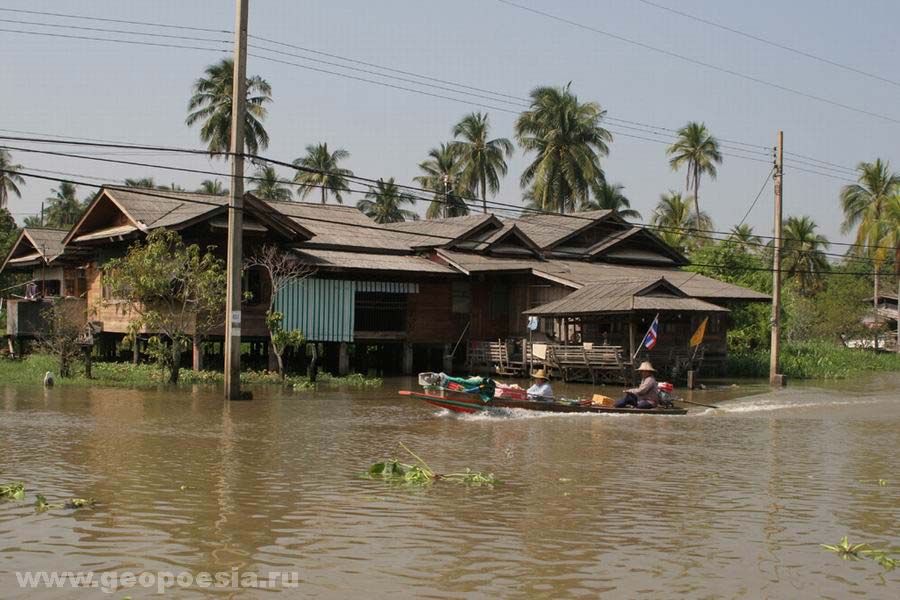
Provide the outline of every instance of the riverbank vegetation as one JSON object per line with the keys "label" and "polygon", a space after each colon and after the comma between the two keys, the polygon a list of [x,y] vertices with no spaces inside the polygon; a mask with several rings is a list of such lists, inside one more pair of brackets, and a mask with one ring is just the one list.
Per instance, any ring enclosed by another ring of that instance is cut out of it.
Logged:
{"label": "riverbank vegetation", "polygon": [[[92,366],[92,378],[86,378],[80,364],[74,364],[70,378],[56,378],[56,385],[86,386],[91,385],[118,387],[155,387],[169,382],[169,372],[154,364],[134,365],[130,363],[106,362],[95,362]],[[279,373],[271,371],[243,371],[241,375],[241,382],[248,385],[280,385],[297,390],[344,386],[361,387],[378,387],[383,380],[356,374],[340,377],[320,372],[315,383],[304,376],[290,376],[283,378]],[[55,372],[59,361],[45,354],[31,354],[20,360],[0,360],[0,382],[16,385],[40,385],[47,371]],[[212,371],[202,371],[182,370],[177,385],[218,384],[225,382],[223,373]]]}

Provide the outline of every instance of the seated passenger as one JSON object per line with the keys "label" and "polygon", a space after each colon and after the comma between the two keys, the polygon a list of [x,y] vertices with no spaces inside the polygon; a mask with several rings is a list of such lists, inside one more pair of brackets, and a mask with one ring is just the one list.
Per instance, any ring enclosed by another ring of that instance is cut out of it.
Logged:
{"label": "seated passenger", "polygon": [[632,407],[640,409],[651,409],[656,408],[659,398],[657,381],[654,376],[655,370],[649,362],[645,361],[638,367],[638,372],[642,379],[641,384],[636,388],[625,390],[625,396],[614,404],[616,408]]}
{"label": "seated passenger", "polygon": [[548,379],[543,368],[532,373],[533,385],[527,391],[528,400],[553,401],[553,392]]}

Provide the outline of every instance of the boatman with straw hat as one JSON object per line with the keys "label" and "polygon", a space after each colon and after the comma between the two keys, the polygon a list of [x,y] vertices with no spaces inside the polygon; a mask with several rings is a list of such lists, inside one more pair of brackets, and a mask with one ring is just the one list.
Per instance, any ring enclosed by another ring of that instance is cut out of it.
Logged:
{"label": "boatman with straw hat", "polygon": [[533,385],[527,391],[528,400],[535,400],[553,402],[553,392],[545,372],[542,368],[532,373]]}
{"label": "boatman with straw hat", "polygon": [[644,361],[637,370],[642,380],[639,387],[625,390],[625,396],[614,404],[616,408],[632,407],[640,409],[655,409],[659,400],[658,389],[658,384],[655,378],[655,370],[649,361]]}

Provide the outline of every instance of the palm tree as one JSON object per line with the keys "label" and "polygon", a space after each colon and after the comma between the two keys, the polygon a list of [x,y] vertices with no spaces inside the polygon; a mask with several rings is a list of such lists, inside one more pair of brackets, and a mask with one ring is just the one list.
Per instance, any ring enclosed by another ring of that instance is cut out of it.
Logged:
{"label": "palm tree", "polygon": [[46,212],[45,226],[55,228],[68,228],[75,224],[79,219],[83,209],[83,204],[76,198],[76,186],[69,182],[62,182],[57,189],[52,190],[54,196],[47,198],[48,206]]}
{"label": "palm tree", "polygon": [[801,295],[808,296],[818,288],[822,281],[822,273],[831,268],[824,253],[830,244],[824,236],[816,233],[817,225],[812,219],[806,216],[788,218],[784,228],[782,256],[782,269],[786,272],[788,279],[794,279],[798,282]]}
{"label": "palm tree", "polygon": [[293,180],[302,186],[297,190],[301,200],[306,198],[311,192],[317,188],[321,190],[321,203],[325,205],[329,191],[339,204],[343,203],[342,193],[349,192],[348,179],[354,177],[351,170],[339,167],[339,162],[350,157],[350,153],[340,147],[330,153],[326,142],[315,145],[308,145],[306,149],[307,155],[293,161],[293,165],[299,169]]}
{"label": "palm tree", "polygon": [[701,212],[699,206],[699,186],[702,175],[709,175],[711,179],[715,179],[717,175],[716,164],[722,163],[722,156],[719,150],[718,142],[708,131],[704,123],[690,122],[677,131],[678,140],[666,149],[667,155],[671,157],[669,163],[672,169],[676,171],[685,165],[687,169],[685,194],[692,190],[696,223],[702,223]]}
{"label": "palm tree", "polygon": [[161,185],[157,186],[158,191],[159,190],[177,192],[182,192],[187,191],[183,187],[173,182],[168,185]]}
{"label": "palm tree", "polygon": [[727,239],[739,249],[746,252],[753,252],[761,246],[762,242],[761,237],[755,234],[752,226],[745,224],[741,224],[732,228]]}
{"label": "palm tree", "polygon": [[607,183],[604,179],[593,183],[591,187],[593,197],[580,205],[580,210],[610,210],[615,211],[621,218],[640,220],[641,216],[640,212],[631,208],[629,199],[623,194],[624,186],[618,183],[614,184]]}
{"label": "palm tree", "polygon": [[157,185],[152,177],[145,177],[143,178],[126,178],[124,181],[124,186],[134,188],[157,189]]}
{"label": "palm tree", "polygon": [[[206,143],[211,154],[229,151],[231,136],[233,77],[234,64],[232,58],[226,58],[216,64],[210,65],[204,70],[205,76],[195,81],[188,107],[189,112],[185,123],[190,126],[202,121],[200,133],[201,140]],[[247,153],[256,154],[260,148],[265,149],[269,142],[269,137],[261,122],[266,117],[267,111],[265,104],[271,102],[271,86],[259,76],[247,77],[246,94],[246,113],[244,119],[244,143]]]}
{"label": "palm tree", "polygon": [[255,174],[256,182],[256,186],[253,192],[259,198],[268,200],[285,201],[291,200],[293,195],[291,188],[285,185],[285,181],[279,178],[277,173],[274,167],[260,167]]}
{"label": "palm tree", "polygon": [[697,243],[684,235],[689,231],[703,228],[711,228],[711,220],[706,213],[701,212],[699,226],[696,214],[692,214],[690,197],[684,199],[681,193],[671,190],[666,194],[662,194],[659,202],[655,208],[651,217],[651,224],[659,228],[659,236],[669,244],[682,250],[686,250]]}
{"label": "palm tree", "polygon": [[212,180],[207,179],[207,180],[202,181],[200,186],[196,191],[203,194],[218,196],[223,196],[228,195],[229,191],[218,179]]}
{"label": "palm tree", "polygon": [[488,115],[476,112],[465,116],[452,130],[454,138],[462,138],[451,143],[451,149],[457,156],[460,163],[462,182],[463,187],[472,194],[480,194],[483,205],[483,212],[487,214],[487,192],[496,195],[499,190],[500,178],[506,175],[508,169],[506,159],[512,157],[514,146],[507,138],[488,139],[490,128]]}
{"label": "palm tree", "polygon": [[515,124],[516,139],[525,151],[537,153],[535,159],[527,166],[520,179],[521,188],[526,188],[533,183],[533,196],[543,210],[557,210],[561,213],[572,210],[578,201],[586,201],[591,183],[604,178],[599,159],[609,153],[608,142],[612,142],[612,135],[600,125],[605,112],[597,102],[581,103],[570,90],[571,83],[562,88],[538,87],[531,91],[531,107],[520,115]]}
{"label": "palm tree", "polygon": [[900,174],[891,172],[889,163],[877,158],[874,163],[861,162],[857,165],[858,183],[844,186],[841,191],[840,197],[844,218],[841,231],[846,234],[856,227],[855,247],[850,252],[857,255],[865,255],[873,258],[874,294],[874,306],[877,310],[880,287],[879,269],[881,262],[878,252],[886,232],[883,220],[885,206],[891,197],[900,192]]}
{"label": "palm tree", "polygon": [[442,143],[438,148],[431,149],[428,154],[429,158],[418,165],[423,174],[413,178],[421,187],[434,193],[434,198],[426,211],[426,218],[431,219],[461,216],[469,214],[469,208],[463,197],[466,192],[466,187],[460,174],[461,164],[456,153],[451,145]]}
{"label": "palm tree", "polygon": [[415,204],[415,198],[408,194],[401,192],[392,177],[386,181],[379,179],[375,187],[370,187],[364,199],[360,200],[357,204],[358,209],[377,223],[382,224],[400,222],[407,220],[417,220],[419,215],[402,207],[406,204]]}
{"label": "palm tree", "polygon": [[12,163],[12,158],[10,153],[4,149],[0,149],[0,209],[4,209],[8,203],[9,196],[14,195],[20,198],[21,192],[19,186],[25,185],[25,179],[17,173],[22,167],[21,165]]}

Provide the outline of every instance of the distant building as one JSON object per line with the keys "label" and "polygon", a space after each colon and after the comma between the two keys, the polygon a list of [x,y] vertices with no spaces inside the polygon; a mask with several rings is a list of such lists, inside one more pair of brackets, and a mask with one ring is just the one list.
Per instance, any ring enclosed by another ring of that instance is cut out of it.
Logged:
{"label": "distant building", "polygon": [[[571,357],[576,348],[611,347],[621,363],[629,363],[654,315],[660,314],[659,345],[638,355],[662,366],[685,361],[689,336],[705,318],[709,318],[702,351],[706,365],[721,364],[727,352],[728,307],[734,302],[768,302],[769,296],[681,269],[688,260],[646,228],[631,225],[609,210],[565,215],[543,214],[514,219],[481,214],[437,220],[378,225],[353,207],[263,200],[245,195],[244,252],[264,243],[276,243],[316,270],[314,276],[284,290],[275,305],[285,316],[285,326],[302,330],[308,340],[325,344],[327,363],[335,370],[375,370],[392,373],[484,366],[504,362],[495,352],[519,353],[519,370],[535,358],[524,341],[530,339]],[[69,231],[25,229],[4,262],[2,270],[28,272],[42,296],[70,296],[82,300],[86,317],[93,321],[100,345],[113,348],[128,330],[129,312],[103,289],[100,278],[101,267],[155,228],[178,230],[186,242],[214,246],[224,256],[227,213],[227,197],[107,186],[97,193],[81,220]],[[254,299],[243,306],[242,337],[261,358],[268,352],[264,316],[270,293],[264,275],[251,269],[243,278]],[[39,300],[19,298],[11,300],[8,336],[29,337],[35,330],[18,327],[16,316]],[[539,330],[530,334],[526,326],[529,316],[539,318]],[[536,358],[559,370],[566,368],[545,354]],[[221,341],[222,330],[211,332],[210,341]]]}

